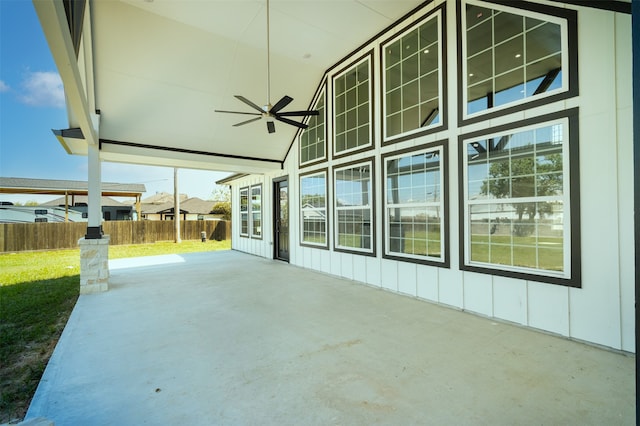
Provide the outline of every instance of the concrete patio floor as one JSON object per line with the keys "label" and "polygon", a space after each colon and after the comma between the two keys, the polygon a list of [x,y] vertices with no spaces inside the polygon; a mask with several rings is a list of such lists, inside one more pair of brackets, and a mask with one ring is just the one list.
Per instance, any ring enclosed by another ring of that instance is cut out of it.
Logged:
{"label": "concrete patio floor", "polygon": [[233,251],[225,251],[112,261],[110,291],[80,297],[42,379],[26,418],[44,416],[57,425],[326,425],[495,424],[594,425],[635,424],[635,358],[395,294],[352,282]]}

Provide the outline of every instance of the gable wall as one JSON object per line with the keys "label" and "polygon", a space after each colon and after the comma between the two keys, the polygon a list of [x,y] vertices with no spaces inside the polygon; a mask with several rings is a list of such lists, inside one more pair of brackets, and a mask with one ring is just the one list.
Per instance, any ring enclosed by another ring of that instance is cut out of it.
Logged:
{"label": "gable wall", "polygon": [[[298,144],[294,144],[281,172],[268,175],[252,175],[232,183],[233,249],[273,259],[272,180],[280,176],[289,176],[291,264],[339,276],[410,296],[565,336],[631,352],[634,348],[633,169],[632,153],[631,15],[567,5],[578,12],[578,38],[579,96],[528,109],[460,128],[457,121],[456,48],[456,3],[450,0],[446,5],[446,19],[448,78],[448,129],[383,147],[380,143],[380,102],[374,102],[374,130],[375,146],[372,150],[338,159],[331,159],[331,136],[328,136],[329,161],[298,170]],[[570,108],[579,108],[580,183],[580,229],[582,276],[580,288],[461,270],[460,246],[458,177],[463,175],[458,155],[458,135],[488,126],[492,127]],[[447,140],[449,180],[449,267],[437,267],[382,258],[383,247],[381,154],[422,144]],[[331,167],[374,155],[376,202],[375,211],[376,257],[339,252],[332,249],[334,218]],[[299,173],[328,167],[329,251],[300,246]],[[262,240],[239,237],[239,188],[256,184],[263,184],[263,236]],[[380,99],[380,42],[444,2],[440,1],[427,5],[415,15],[353,54],[356,58],[373,49],[374,99]],[[329,92],[327,122],[331,123],[331,96]],[[328,80],[343,67],[339,65],[328,72]]]}

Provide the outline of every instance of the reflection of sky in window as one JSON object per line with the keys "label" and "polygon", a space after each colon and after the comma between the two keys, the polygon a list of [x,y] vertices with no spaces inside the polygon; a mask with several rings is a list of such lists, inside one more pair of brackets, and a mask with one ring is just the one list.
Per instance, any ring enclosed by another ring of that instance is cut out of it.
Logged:
{"label": "reflection of sky in window", "polygon": [[390,204],[396,204],[434,202],[439,201],[440,197],[440,190],[439,155],[436,153],[424,153],[390,160],[387,163],[387,202]]}
{"label": "reflection of sky in window", "polygon": [[310,177],[305,177],[302,179],[301,192],[302,195],[325,195],[325,180],[324,176],[312,176]]}
{"label": "reflection of sky in window", "polygon": [[369,195],[371,191],[370,175],[368,167],[359,167],[353,169],[341,170],[336,173],[336,198],[338,206],[365,206],[370,204]]}

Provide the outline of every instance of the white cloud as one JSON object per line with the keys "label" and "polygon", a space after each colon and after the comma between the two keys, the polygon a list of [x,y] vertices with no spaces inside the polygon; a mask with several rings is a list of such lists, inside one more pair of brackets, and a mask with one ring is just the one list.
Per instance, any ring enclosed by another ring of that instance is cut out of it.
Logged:
{"label": "white cloud", "polygon": [[9,91],[10,89],[10,88],[4,81],[0,80],[0,93]]}
{"label": "white cloud", "polygon": [[60,76],[55,72],[28,72],[22,83],[23,93],[18,97],[22,102],[28,105],[35,106],[63,108],[65,105],[64,88]]}

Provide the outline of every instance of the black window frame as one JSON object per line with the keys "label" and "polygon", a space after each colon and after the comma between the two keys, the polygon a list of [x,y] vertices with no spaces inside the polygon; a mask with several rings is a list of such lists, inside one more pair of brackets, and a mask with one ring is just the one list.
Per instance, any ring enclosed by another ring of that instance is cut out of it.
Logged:
{"label": "black window frame", "polygon": [[[300,234],[299,242],[300,246],[320,249],[329,250],[331,237],[330,218],[330,212],[329,181],[329,171],[328,167],[305,172],[299,175],[299,187],[300,195],[299,200],[300,204],[299,206],[300,215],[299,219],[300,225]],[[304,216],[302,212],[303,208],[302,203],[302,179],[321,174],[324,173],[325,183],[325,244],[317,244],[304,241]]]}
{"label": "black window frame", "polygon": [[[332,93],[331,101],[332,105],[331,124],[331,142],[332,159],[337,159],[370,150],[375,147],[375,119],[374,115],[375,107],[375,97],[374,88],[375,81],[373,49],[363,55],[350,62],[331,77]],[[368,60],[369,86],[369,109],[368,107],[369,120],[368,124],[369,128],[369,143],[354,148],[336,152],[336,79],[338,78],[353,68],[357,68],[359,64]]]}
{"label": "black window frame", "polygon": [[[328,93],[325,80],[321,85],[317,94],[312,103],[313,107],[311,108],[315,110],[317,105],[320,100],[324,101],[323,111],[320,115],[324,116],[323,117],[324,155],[310,161],[304,162],[302,160],[302,137],[309,128],[302,130],[298,137],[298,168],[300,169],[313,166],[327,161],[329,157],[328,153],[329,149],[328,138],[327,114]],[[306,124],[309,125],[309,121],[313,119],[313,115],[307,119]]]}
{"label": "black window frame", "polygon": [[[376,190],[375,157],[371,156],[359,160],[333,165],[331,174],[332,178],[333,198],[332,202],[333,216],[332,230],[333,234],[332,238],[333,242],[333,251],[337,252],[348,253],[372,257],[377,257],[376,222],[377,203]],[[370,202],[369,206],[370,214],[370,228],[371,248],[359,250],[343,246],[339,246],[339,238],[338,234],[339,220],[337,205],[339,198],[337,187],[338,181],[335,176],[338,171],[351,168],[367,164],[370,168]]]}
{"label": "black window frame", "polygon": [[[409,26],[403,29],[401,33],[395,34],[380,43],[380,100],[381,106],[380,110],[381,130],[380,140],[382,146],[386,146],[448,129],[448,102],[447,43],[446,30],[447,26],[446,9],[446,3],[444,3],[430,11]],[[440,29],[439,38],[439,66],[438,70],[439,76],[439,102],[441,109],[439,112],[441,120],[438,124],[421,129],[420,128],[389,137],[386,136],[386,95],[385,91],[386,87],[386,78],[384,54],[388,45],[401,38],[422,25],[435,16],[433,15],[440,15],[434,18],[439,20]]]}
{"label": "black window frame", "polygon": [[510,106],[503,107],[497,110],[490,108],[483,112],[465,118],[467,105],[464,101],[464,94],[467,89],[466,76],[462,74],[464,69],[463,46],[463,32],[467,30],[462,26],[462,14],[465,13],[464,8],[469,0],[457,0],[457,54],[458,76],[457,94],[458,100],[458,123],[459,127],[534,108],[543,105],[579,96],[578,59],[578,14],[576,10],[522,1],[498,0],[471,0],[471,3],[483,3],[490,6],[515,8],[525,12],[532,12],[566,20],[567,30],[567,90],[555,94],[539,97],[532,96],[526,100]]}
{"label": "black window frame", "polygon": [[[240,225],[239,232],[240,237],[250,238],[250,195],[249,186],[239,188],[239,221]],[[242,210],[243,206],[243,192],[245,193],[244,197],[246,197],[246,210],[244,211]],[[243,222],[246,221],[246,232],[243,232]],[[246,219],[243,221],[243,214],[246,215]]]}
{"label": "black window frame", "polygon": [[579,123],[579,109],[576,107],[485,129],[458,135],[458,165],[461,174],[466,173],[465,166],[466,145],[468,140],[491,134],[515,132],[522,128],[567,119],[569,135],[566,148],[569,161],[569,173],[562,176],[569,179],[569,202],[570,238],[567,244],[570,251],[570,276],[566,277],[547,275],[543,273],[515,271],[511,269],[505,269],[504,265],[487,266],[471,265],[466,262],[466,247],[470,238],[467,234],[465,225],[467,220],[466,207],[465,187],[468,183],[468,179],[461,177],[459,181],[459,233],[460,237],[459,252],[459,266],[461,270],[466,271],[559,285],[570,287],[581,288],[580,205]]}
{"label": "black window frame", "polygon": [[[429,143],[401,150],[391,151],[382,155],[381,159],[382,177],[382,195],[383,225],[382,229],[383,245],[383,258],[393,260],[446,268],[450,268],[450,244],[449,221],[449,175],[448,164],[449,160],[448,149],[448,140],[441,140]],[[440,190],[440,201],[442,218],[440,227],[441,231],[442,249],[442,260],[437,260],[432,257],[405,256],[398,254],[394,254],[389,251],[390,245],[388,231],[387,198],[387,160],[394,157],[404,154],[408,156],[431,153],[440,151],[440,169],[441,173]]]}
{"label": "black window frame", "polygon": [[[263,240],[263,233],[262,231],[264,223],[263,214],[263,191],[262,184],[256,184],[250,186],[249,197],[249,228],[250,238],[252,239]],[[259,212],[260,216],[260,233],[255,235],[254,231],[254,220],[253,216],[255,212],[254,213],[253,206],[253,193],[254,189],[259,189],[260,204],[260,208]]]}

